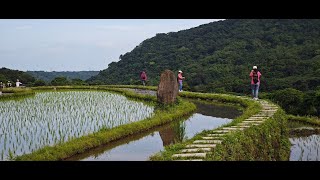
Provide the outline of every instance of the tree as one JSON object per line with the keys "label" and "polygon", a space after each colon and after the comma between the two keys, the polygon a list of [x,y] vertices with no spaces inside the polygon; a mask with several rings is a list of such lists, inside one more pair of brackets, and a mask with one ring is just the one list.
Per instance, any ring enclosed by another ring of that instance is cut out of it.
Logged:
{"label": "tree", "polygon": [[302,114],[303,109],[300,109],[301,104],[303,101],[303,92],[300,91],[292,88],[287,88],[283,90],[279,90],[274,93],[273,98],[274,102],[277,102],[287,113],[294,114]]}
{"label": "tree", "polygon": [[71,82],[72,85],[86,85],[88,84],[84,81],[80,79],[72,79]]}
{"label": "tree", "polygon": [[37,80],[34,82],[34,86],[46,86],[46,82],[43,80],[38,80],[40,79]]}
{"label": "tree", "polygon": [[57,77],[51,81],[51,85],[56,86],[62,86],[70,84],[70,83],[67,79],[66,77]]}

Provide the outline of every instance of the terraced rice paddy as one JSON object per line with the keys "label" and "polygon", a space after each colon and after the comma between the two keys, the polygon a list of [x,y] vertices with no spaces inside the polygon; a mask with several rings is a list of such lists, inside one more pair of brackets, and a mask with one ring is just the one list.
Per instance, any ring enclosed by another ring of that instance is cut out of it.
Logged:
{"label": "terraced rice paddy", "polygon": [[96,132],[102,129],[109,129],[121,125],[145,119],[153,115],[154,107],[138,102],[128,100],[126,97],[119,95],[106,92],[92,91],[69,91],[65,92],[48,92],[38,93],[32,98],[28,98],[17,101],[16,100],[4,101],[0,103],[0,160],[10,160],[13,156],[29,153],[48,145],[53,145]]}
{"label": "terraced rice paddy", "polygon": [[309,136],[303,137],[297,137],[291,138],[289,139],[292,144],[291,148],[290,161],[319,161],[320,159],[320,135],[318,134],[314,134]]}

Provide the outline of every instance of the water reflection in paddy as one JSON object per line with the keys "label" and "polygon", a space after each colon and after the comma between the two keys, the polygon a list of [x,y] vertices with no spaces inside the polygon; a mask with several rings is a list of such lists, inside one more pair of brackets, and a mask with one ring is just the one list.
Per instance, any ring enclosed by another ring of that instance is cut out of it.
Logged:
{"label": "water reflection in paddy", "polygon": [[193,101],[197,106],[197,111],[192,116],[185,120],[168,124],[151,130],[147,132],[128,137],[107,145],[101,146],[90,151],[67,159],[68,160],[100,161],[145,161],[152,155],[164,149],[165,146],[191,138],[196,134],[204,130],[214,129],[231,122],[233,118],[241,115],[241,111],[233,107],[227,106],[219,106],[206,103],[199,101]]}

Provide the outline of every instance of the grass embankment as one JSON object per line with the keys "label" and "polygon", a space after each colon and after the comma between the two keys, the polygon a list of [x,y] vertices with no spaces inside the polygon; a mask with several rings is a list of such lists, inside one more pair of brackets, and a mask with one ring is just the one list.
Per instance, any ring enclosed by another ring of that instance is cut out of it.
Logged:
{"label": "grass embankment", "polygon": [[[162,106],[164,107],[157,106],[155,109],[154,115],[150,118],[128,124],[123,125],[107,130],[104,129],[92,134],[75,139],[69,141],[64,143],[58,144],[54,146],[47,146],[32,153],[19,156],[14,159],[17,160],[62,160],[69,157],[79,153],[82,153],[90,149],[107,143],[116,140],[138,133],[145,131],[154,127],[159,126],[183,117],[189,115],[196,109],[195,105],[179,98],[175,105]],[[128,91],[121,89],[106,87],[99,86],[93,87],[85,87],[81,88],[81,86],[75,87],[68,86],[70,87],[56,87],[56,89],[92,89],[110,91],[120,93],[128,97],[149,101],[155,101],[155,97],[148,95],[135,94],[134,92]],[[39,88],[33,88],[40,90],[49,89],[53,89],[53,87],[43,87]]]}
{"label": "grass embankment", "polygon": [[[206,156],[206,160],[273,160],[288,160],[290,151],[290,144],[288,139],[287,120],[286,116],[283,110],[278,110],[272,118],[269,118],[266,122],[259,126],[253,126],[243,131],[239,131],[226,135],[222,144],[218,144],[214,150]],[[259,112],[261,109],[261,105],[256,102],[243,99],[232,95],[212,94],[194,93],[188,92],[185,92],[178,94],[183,97],[195,98],[222,102],[239,104],[246,108],[242,115],[223,127],[231,126],[236,124]],[[156,154],[150,157],[151,160],[172,160],[171,156],[176,153],[185,148],[186,145],[191,143],[195,140],[201,139],[202,136],[213,131],[203,131],[191,139],[184,142],[166,147],[165,151]]]}
{"label": "grass embankment", "polygon": [[309,136],[315,134],[319,134],[320,132],[320,120],[318,117],[314,117],[300,116],[288,115],[288,125],[289,129],[290,137],[298,137]]}
{"label": "grass embankment", "polygon": [[206,157],[210,160],[218,160],[235,161],[244,160],[267,161],[288,161],[290,153],[290,148],[289,135],[287,127],[287,118],[285,113],[283,110],[279,110],[274,114],[273,118],[270,118],[261,125],[257,126],[253,126],[243,131],[236,132],[226,136],[224,141],[215,147],[213,154]]}
{"label": "grass embankment", "polygon": [[289,121],[293,121],[298,122],[304,124],[308,124],[313,125],[320,126],[320,119],[315,117],[311,117],[301,116],[288,115],[288,119]]}
{"label": "grass embankment", "polygon": [[156,86],[150,86],[134,85],[104,85],[100,87],[118,88],[128,88],[137,89],[152,90],[156,91],[158,87]]}
{"label": "grass embankment", "polygon": [[[0,96],[0,100],[9,100],[22,98],[32,96],[36,95],[35,94],[35,92],[30,88],[4,88],[2,91],[3,93],[5,93]],[[4,94],[6,93],[8,93],[8,94]]]}

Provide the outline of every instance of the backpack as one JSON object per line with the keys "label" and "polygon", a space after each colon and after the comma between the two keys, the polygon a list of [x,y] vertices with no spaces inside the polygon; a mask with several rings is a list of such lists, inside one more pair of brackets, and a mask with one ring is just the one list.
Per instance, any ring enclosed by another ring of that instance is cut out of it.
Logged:
{"label": "backpack", "polygon": [[253,80],[254,84],[257,84],[259,80],[258,79],[258,75],[256,71],[253,71]]}
{"label": "backpack", "polygon": [[146,74],[143,72],[142,71],[141,78],[143,80],[147,79],[146,78]]}

